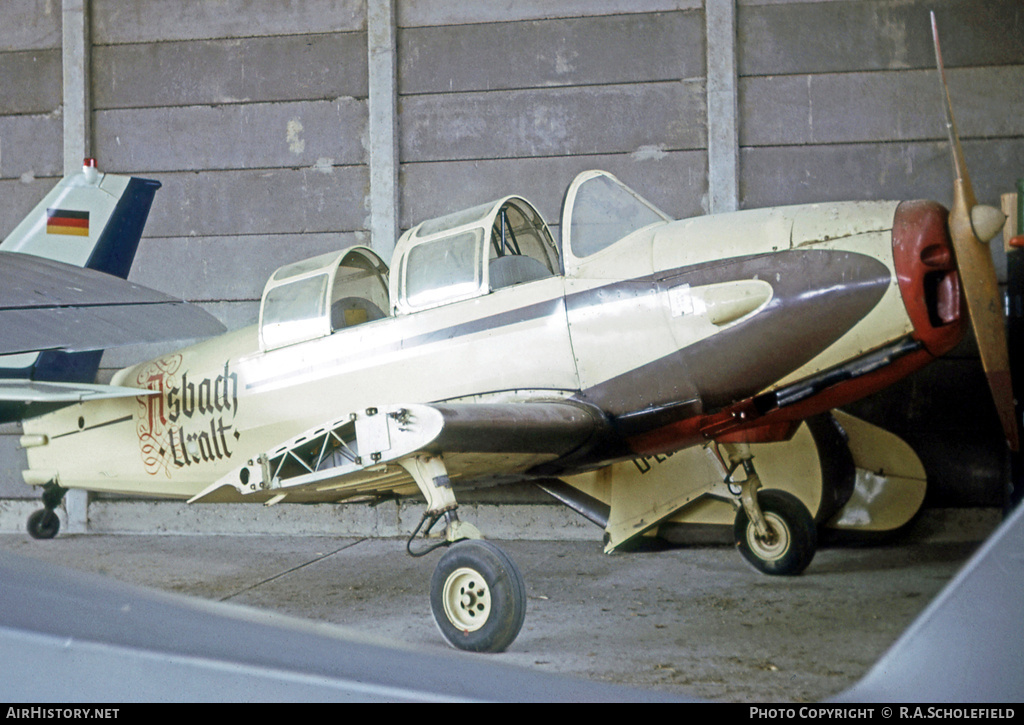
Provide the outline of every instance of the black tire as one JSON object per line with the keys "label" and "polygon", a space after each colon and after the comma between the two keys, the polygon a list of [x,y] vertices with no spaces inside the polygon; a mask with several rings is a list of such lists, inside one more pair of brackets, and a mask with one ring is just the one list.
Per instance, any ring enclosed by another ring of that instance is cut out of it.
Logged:
{"label": "black tire", "polygon": [[512,560],[497,546],[483,540],[463,540],[451,546],[438,563],[431,580],[430,597],[432,612],[439,630],[449,644],[458,649],[476,652],[502,652],[515,640],[524,622],[526,607],[526,590],[521,574]]}
{"label": "black tire", "polygon": [[772,575],[798,575],[809,565],[814,556],[817,546],[817,531],[813,518],[808,510],[796,496],[784,491],[772,489],[758,491],[758,502],[766,521],[777,537],[774,541],[765,543],[756,536],[756,530],[742,507],[738,512],[734,524],[734,540],[743,557],[759,571]]}
{"label": "black tire", "polygon": [[44,508],[34,512],[28,517],[27,524],[27,530],[30,536],[35,539],[51,539],[55,537],[59,531],[60,527],[60,520],[56,513],[49,509]]}

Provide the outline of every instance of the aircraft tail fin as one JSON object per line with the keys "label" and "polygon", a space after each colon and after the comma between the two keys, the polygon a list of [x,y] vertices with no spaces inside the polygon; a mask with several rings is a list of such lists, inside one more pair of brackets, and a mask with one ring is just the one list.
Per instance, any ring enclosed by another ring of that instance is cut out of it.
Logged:
{"label": "aircraft tail fin", "polygon": [[64,177],[31,212],[0,244],[0,251],[22,252],[104,272],[127,278],[159,182],[145,179],[100,173],[93,159],[86,159],[82,173]]}
{"label": "aircraft tail fin", "polygon": [[[25,253],[103,272],[127,279],[156,191],[162,186],[158,181],[118,175],[99,173],[94,159],[86,159],[81,173],[65,176],[0,244],[0,251]],[[23,378],[83,382],[91,382],[98,368],[101,351],[74,354],[50,352],[0,356],[0,378]]]}

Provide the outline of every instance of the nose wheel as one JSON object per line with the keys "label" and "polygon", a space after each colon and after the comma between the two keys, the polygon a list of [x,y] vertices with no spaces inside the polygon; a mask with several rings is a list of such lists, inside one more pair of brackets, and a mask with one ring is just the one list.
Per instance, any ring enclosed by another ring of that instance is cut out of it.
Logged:
{"label": "nose wheel", "polygon": [[430,590],[431,607],[436,624],[444,639],[455,648],[475,652],[502,652],[515,640],[524,622],[526,607],[525,586],[519,569],[503,550],[485,540],[463,540],[452,545],[440,560],[432,576]]}

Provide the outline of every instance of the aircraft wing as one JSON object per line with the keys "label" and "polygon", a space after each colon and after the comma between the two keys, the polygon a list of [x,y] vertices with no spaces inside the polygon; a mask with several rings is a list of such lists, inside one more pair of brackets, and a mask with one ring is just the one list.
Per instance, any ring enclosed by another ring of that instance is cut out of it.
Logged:
{"label": "aircraft wing", "polygon": [[122,345],[204,337],[224,332],[224,326],[202,309],[161,293],[104,273],[22,253],[0,251],[0,354],[58,350],[73,352],[105,349]]}
{"label": "aircraft wing", "polygon": [[54,403],[61,404],[81,402],[92,399],[123,397],[137,397],[141,395],[150,395],[160,393],[157,391],[108,385],[77,383],[32,381],[17,379],[0,379],[0,402],[41,403]]}
{"label": "aircraft wing", "polygon": [[556,464],[586,453],[604,440],[609,422],[597,408],[569,401],[486,404],[473,403],[392,405],[366,409],[310,429],[225,475],[189,501],[220,501],[236,494],[276,502],[292,494],[303,501],[320,496],[337,498],[398,490],[413,485],[413,478],[403,465],[420,456],[442,457],[452,487],[471,480],[474,485],[494,484],[516,480],[524,474],[538,474],[539,467]]}

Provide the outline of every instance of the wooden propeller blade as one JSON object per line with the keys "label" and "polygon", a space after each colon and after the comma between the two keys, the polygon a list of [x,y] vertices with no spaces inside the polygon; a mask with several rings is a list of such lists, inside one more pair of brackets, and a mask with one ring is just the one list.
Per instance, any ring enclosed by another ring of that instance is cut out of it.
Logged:
{"label": "wooden propeller blade", "polygon": [[933,12],[931,16],[936,58],[945,101],[946,122],[952,150],[954,177],[954,196],[949,218],[949,229],[957,261],[961,284],[985,373],[1010,450],[1018,451],[1019,438],[1011,380],[1005,322],[996,274],[988,245],[979,240],[972,225],[971,212],[976,203],[956,127],[942,60],[935,17]]}

